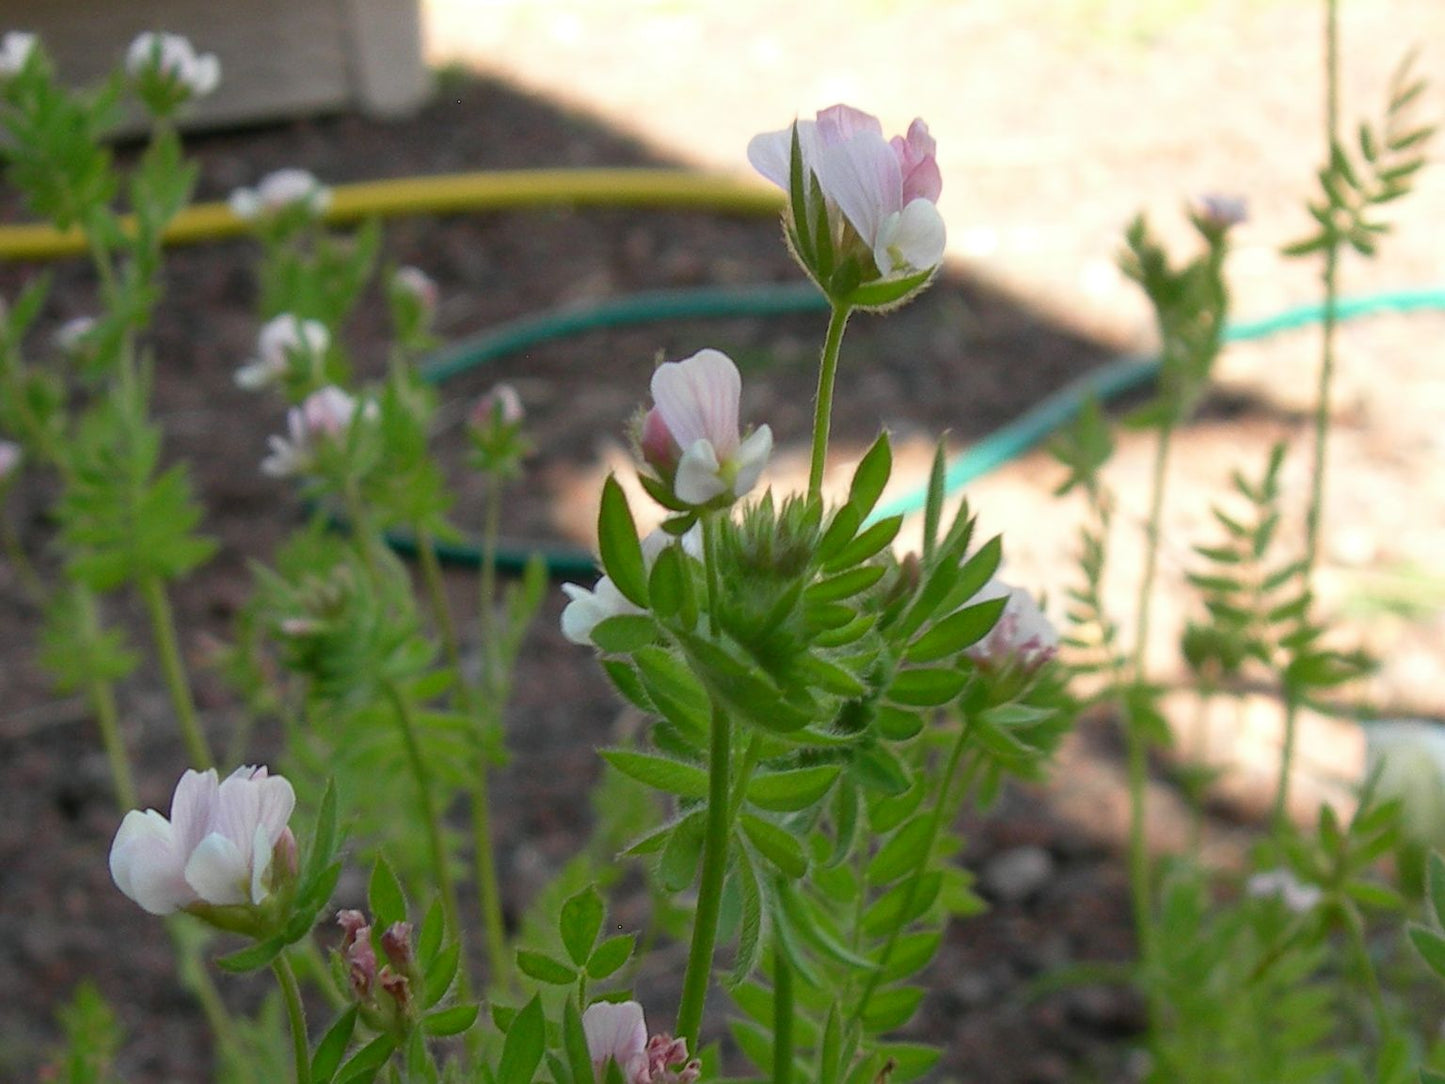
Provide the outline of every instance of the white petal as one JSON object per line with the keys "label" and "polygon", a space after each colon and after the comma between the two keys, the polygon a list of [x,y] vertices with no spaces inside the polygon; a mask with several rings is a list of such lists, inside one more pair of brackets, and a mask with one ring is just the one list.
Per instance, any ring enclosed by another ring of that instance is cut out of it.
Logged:
{"label": "white petal", "polygon": [[212,829],[216,810],[219,784],[217,772],[212,768],[202,772],[187,770],[178,783],[172,801],[170,822],[173,827],[177,852],[183,856],[189,854]]}
{"label": "white petal", "polygon": [[268,839],[266,825],[257,823],[252,841],[251,862],[250,903],[257,904],[263,902],[267,895],[266,881],[274,856],[274,842]]}
{"label": "white petal", "polygon": [[735,497],[742,497],[754,488],[770,457],[773,441],[770,427],[765,424],[753,431],[741,444],[735,456],[737,471],[732,488]]}
{"label": "white petal", "polygon": [[242,187],[237,189],[231,193],[228,199],[228,205],[233,214],[240,218],[248,221],[256,219],[261,214],[261,204],[260,197],[254,189]]}
{"label": "white petal", "polygon": [[594,1066],[601,1070],[610,1058],[621,1068],[626,1069],[634,1058],[644,1053],[647,1042],[645,1019],[641,1005],[634,1000],[620,1003],[596,1002],[583,1012],[582,1021],[590,1058]]}
{"label": "white petal", "polygon": [[126,814],[114,840],[109,857],[110,872],[117,887],[150,914],[168,915],[196,898],[182,876],[182,857],[176,850],[173,826],[154,809],[143,812],[132,810]]}
{"label": "white petal", "polygon": [[728,356],[717,350],[705,349],[682,361],[662,365],[653,373],[651,392],[659,414],[678,446],[685,449],[699,440],[706,440],[712,444],[720,457],[726,458],[736,449],[738,442],[738,415],[741,381],[737,367]]}
{"label": "white petal", "polygon": [[[790,126],[779,131],[758,134],[749,141],[747,152],[749,162],[762,176],[787,192],[791,189],[791,155],[793,128]],[[797,121],[797,127],[800,151],[805,170],[813,168],[819,143],[816,123],[812,121]]]}
{"label": "white petal", "polygon": [[874,257],[880,272],[885,275],[907,270],[921,271],[936,267],[942,260],[946,243],[946,233],[943,219],[932,202],[920,198],[910,202],[900,213],[889,215],[881,225],[874,246]]}
{"label": "white petal", "polygon": [[673,487],[675,495],[683,502],[695,505],[701,505],[728,491],[729,485],[721,478],[721,467],[717,452],[709,441],[700,438],[685,449],[679,461]]}
{"label": "white petal", "polygon": [[592,646],[591,632],[598,623],[610,617],[643,611],[624,597],[609,577],[603,576],[591,591],[577,584],[563,584],[563,591],[572,600],[563,611],[561,622],[563,634],[570,641],[579,645]]}
{"label": "white petal", "polygon": [[206,837],[192,853],[186,863],[184,872],[185,880],[201,899],[212,904],[223,905],[243,904],[249,902],[251,875],[245,856],[235,842],[218,833],[212,833]]}
{"label": "white petal", "polygon": [[874,243],[883,220],[894,212],[902,210],[902,179],[901,168],[893,148],[878,134],[860,131],[852,139],[821,148],[816,171],[824,196],[836,203],[851,225],[871,247]]}

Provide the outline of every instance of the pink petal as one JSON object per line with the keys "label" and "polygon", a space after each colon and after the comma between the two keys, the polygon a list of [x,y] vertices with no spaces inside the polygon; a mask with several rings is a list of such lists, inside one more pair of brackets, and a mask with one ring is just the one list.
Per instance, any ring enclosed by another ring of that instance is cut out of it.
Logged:
{"label": "pink petal", "polygon": [[678,446],[685,450],[700,440],[706,440],[713,445],[719,459],[727,459],[739,443],[738,418],[741,381],[736,365],[724,354],[717,350],[705,349],[680,362],[664,364],[655,371],[651,384],[652,395],[658,411]]}
{"label": "pink petal", "polygon": [[218,800],[218,777],[214,768],[202,772],[187,770],[178,783],[173,797],[170,820],[174,833],[176,852],[182,856],[188,855],[212,829]]}
{"label": "pink petal", "polygon": [[582,1019],[590,1056],[594,1066],[601,1070],[610,1058],[621,1068],[630,1069],[634,1059],[645,1055],[647,1036],[644,1015],[641,1005],[633,1000],[621,1003],[597,1002],[587,1008]]}
{"label": "pink petal", "polygon": [[855,108],[841,103],[820,111],[817,115],[819,134],[823,144],[829,144],[849,140],[860,134],[871,134],[882,137],[882,127],[877,117]]}
{"label": "pink petal", "polygon": [[844,142],[828,145],[822,149],[815,171],[825,197],[834,201],[852,226],[870,247],[874,245],[881,223],[891,214],[902,210],[902,176],[898,159],[891,146],[878,134],[863,132]]}
{"label": "pink petal", "polygon": [[905,138],[896,136],[890,142],[899,159],[903,178],[903,199],[905,204],[915,198],[921,198],[936,202],[941,192],[941,176],[936,160],[936,143],[929,133],[926,124],[920,119],[914,119]]}

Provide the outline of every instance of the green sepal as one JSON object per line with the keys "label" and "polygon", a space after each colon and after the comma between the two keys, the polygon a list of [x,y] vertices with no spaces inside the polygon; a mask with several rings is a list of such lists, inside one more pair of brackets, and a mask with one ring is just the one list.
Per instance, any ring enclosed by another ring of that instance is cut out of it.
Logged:
{"label": "green sepal", "polygon": [[647,572],[635,524],[624,492],[614,476],[610,475],[604,484],[598,522],[599,549],[604,571],[622,595],[634,604],[644,608],[648,606]]}

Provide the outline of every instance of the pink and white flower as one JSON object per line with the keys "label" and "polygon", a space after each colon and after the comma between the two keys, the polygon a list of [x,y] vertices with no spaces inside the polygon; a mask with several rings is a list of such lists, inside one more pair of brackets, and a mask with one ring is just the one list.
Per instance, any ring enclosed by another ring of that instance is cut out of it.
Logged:
{"label": "pink and white flower", "polygon": [[706,348],[686,360],[659,365],[650,383],[654,406],[643,418],[639,443],[644,458],[682,503],[699,507],[722,499],[730,502],[748,493],[757,483],[771,453],[773,440],[770,427],[762,424],[744,439],[739,430],[740,373],[731,359],[720,351]]}
{"label": "pink and white flower", "polygon": [[1286,868],[1277,868],[1253,874],[1246,882],[1245,891],[1249,896],[1257,898],[1275,898],[1281,901],[1288,910],[1297,914],[1303,914],[1310,911],[1323,900],[1323,892],[1318,886],[1301,881],[1292,871]]}
{"label": "pink and white flower", "polygon": [[584,1012],[582,1022],[594,1071],[601,1078],[609,1061],[621,1068],[626,1084],[694,1084],[701,1072],[698,1060],[689,1060],[685,1041],[663,1033],[649,1038],[641,1005],[633,1000],[619,1003],[596,1002]]}
{"label": "pink and white flower", "polygon": [[[571,601],[564,609],[561,619],[562,632],[570,642],[584,646],[593,646],[592,633],[597,624],[611,617],[646,613],[624,596],[609,577],[602,576],[590,591],[576,583],[563,584],[562,589]],[[640,541],[645,568],[650,569],[664,548],[675,543],[681,546],[685,554],[700,560],[702,555],[701,525],[696,525],[679,538],[659,528],[652,531]]]}
{"label": "pink and white flower", "polygon": [[392,277],[392,284],[395,289],[414,299],[422,311],[429,314],[435,311],[439,298],[439,289],[435,281],[418,267],[408,265],[397,268]]}
{"label": "pink and white flower", "polygon": [[309,395],[300,406],[291,408],[287,416],[288,437],[272,436],[268,440],[272,452],[261,464],[262,472],[275,477],[286,477],[305,473],[315,465],[317,449],[324,443],[334,442],[346,436],[358,411],[363,418],[374,418],[378,410],[374,401],[367,401],[359,407],[356,399],[341,389],[328,385]]}
{"label": "pink and white flower", "polygon": [[[887,278],[931,270],[942,261],[947,231],[935,205],[941,191],[941,176],[935,156],[936,145],[922,119],[914,119],[906,135],[885,139],[878,118],[843,104],[819,112],[815,121],[800,120],[792,127],[756,136],[749,142],[748,158],[756,170],[787,193],[790,189],[792,143],[795,127],[805,176],[815,176],[835,232],[840,216],[871,253],[879,275]],[[817,208],[805,208],[811,222]]]}
{"label": "pink and white flower", "polygon": [[286,168],[267,175],[254,188],[242,187],[231,193],[228,203],[233,213],[244,220],[253,221],[275,216],[295,208],[302,208],[311,217],[318,217],[327,210],[331,202],[331,191],[308,171],[296,168]]}
{"label": "pink and white flower", "polygon": [[22,71],[28,62],[37,44],[36,34],[20,31],[9,31],[0,40],[0,79],[14,77]]}
{"label": "pink and white flower", "polygon": [[81,352],[85,345],[87,337],[93,332],[96,326],[96,320],[93,316],[83,315],[66,320],[53,333],[53,343],[66,356],[74,356]]}
{"label": "pink and white flower", "polygon": [[476,400],[468,415],[468,423],[474,430],[490,431],[496,428],[512,428],[524,421],[525,411],[521,398],[515,387],[508,383],[499,383]]}
{"label": "pink and white flower", "polygon": [[236,371],[235,380],[239,387],[249,390],[257,390],[273,384],[286,375],[294,358],[319,359],[330,346],[330,335],[325,325],[319,321],[300,318],[287,312],[265,323],[258,335],[257,355]]}
{"label": "pink and white flower", "polygon": [[1057,631],[1029,592],[993,578],[970,601],[974,604],[1001,598],[1007,599],[1003,613],[988,634],[968,650],[969,655],[979,661],[1001,665],[1014,661],[1031,670],[1051,659],[1057,653],[1059,638]]}
{"label": "pink and white flower", "polygon": [[189,40],[183,36],[169,33],[142,32],[132,42],[126,55],[126,70],[131,77],[141,82],[152,80],[166,84],[171,91],[180,94],[182,99],[206,96],[217,88],[220,78],[219,59],[213,54],[198,54]]}
{"label": "pink and white flower", "polygon": [[110,872],[118,888],[149,913],[163,915],[200,903],[222,906],[262,904],[271,892],[274,856],[287,852],[288,822],[296,801],[292,786],[282,777],[269,775],[266,768],[247,766],[220,781],[215,770],[185,772],[174,791],[170,820],[154,810],[127,812],[110,851]]}

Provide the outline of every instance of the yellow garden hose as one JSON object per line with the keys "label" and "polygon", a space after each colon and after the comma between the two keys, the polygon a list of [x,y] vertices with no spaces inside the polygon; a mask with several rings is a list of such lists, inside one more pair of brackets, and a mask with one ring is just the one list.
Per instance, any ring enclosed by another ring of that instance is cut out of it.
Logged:
{"label": "yellow garden hose", "polygon": [[[376,216],[452,213],[543,205],[637,206],[695,208],[747,215],[777,214],[785,203],[782,192],[730,176],[672,169],[611,168],[603,169],[549,169],[477,172],[364,182],[333,186],[331,206],[324,217],[327,222],[345,222]],[[85,252],[85,241],[78,230],[62,232],[45,225],[0,225],[0,260],[44,261],[72,256]],[[165,232],[165,241],[176,245],[243,235],[251,231],[250,224],[236,216],[225,203],[196,204],[179,213]]]}

